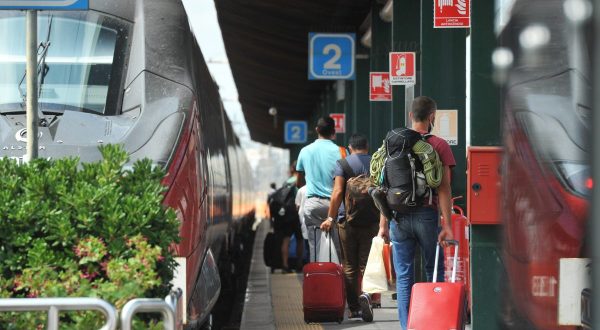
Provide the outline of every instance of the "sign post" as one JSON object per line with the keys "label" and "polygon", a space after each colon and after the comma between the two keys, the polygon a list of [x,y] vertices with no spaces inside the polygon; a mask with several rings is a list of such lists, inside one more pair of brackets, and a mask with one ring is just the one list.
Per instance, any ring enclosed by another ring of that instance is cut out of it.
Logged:
{"label": "sign post", "polygon": [[308,80],[355,80],[355,33],[309,33],[309,65]]}
{"label": "sign post", "polygon": [[26,81],[27,85],[26,104],[27,130],[27,151],[24,161],[27,162],[38,157],[38,125],[39,121],[38,114],[38,87],[37,83],[38,79],[37,68],[37,10],[27,10],[26,25]]}
{"label": "sign post", "polygon": [[369,97],[370,101],[392,101],[392,90],[390,82],[390,77],[389,72],[370,72],[370,92]]}
{"label": "sign post", "polygon": [[26,81],[27,85],[26,104],[27,130],[27,152],[23,161],[28,161],[37,158],[38,154],[38,127],[39,123],[38,108],[38,96],[37,43],[37,10],[87,10],[89,6],[88,0],[0,0],[0,10],[27,10],[26,19]]}

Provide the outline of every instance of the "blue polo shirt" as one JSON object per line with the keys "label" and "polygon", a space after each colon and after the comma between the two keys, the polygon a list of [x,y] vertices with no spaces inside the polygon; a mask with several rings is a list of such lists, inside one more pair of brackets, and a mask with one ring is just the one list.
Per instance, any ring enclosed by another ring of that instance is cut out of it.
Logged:
{"label": "blue polo shirt", "polygon": [[331,197],[334,181],[334,172],[336,165],[336,161],[341,158],[340,148],[331,140],[327,139],[317,139],[312,143],[304,147],[300,152],[297,161],[297,171],[301,171],[305,173],[306,187],[306,193],[307,197],[317,196],[324,197]]}

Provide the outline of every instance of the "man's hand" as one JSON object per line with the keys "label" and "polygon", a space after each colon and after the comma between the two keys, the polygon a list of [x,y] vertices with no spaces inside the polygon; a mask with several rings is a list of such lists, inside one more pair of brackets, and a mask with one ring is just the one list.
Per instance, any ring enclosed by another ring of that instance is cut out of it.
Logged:
{"label": "man's hand", "polygon": [[451,227],[448,225],[443,225],[440,233],[438,237],[438,242],[443,246],[441,247],[446,247],[450,245],[445,241],[450,240],[454,240],[453,232]]}
{"label": "man's hand", "polygon": [[379,237],[383,238],[385,242],[389,242],[390,241],[389,230],[388,221],[386,217],[382,214],[380,214],[380,218],[379,227],[378,237]]}
{"label": "man's hand", "polygon": [[333,219],[330,217],[329,217],[325,219],[326,220],[322,222],[320,226],[321,231],[329,232],[333,224]]}
{"label": "man's hand", "polygon": [[389,232],[389,228],[386,226],[380,226],[379,231],[377,236],[383,238],[385,242],[389,242],[390,241]]}

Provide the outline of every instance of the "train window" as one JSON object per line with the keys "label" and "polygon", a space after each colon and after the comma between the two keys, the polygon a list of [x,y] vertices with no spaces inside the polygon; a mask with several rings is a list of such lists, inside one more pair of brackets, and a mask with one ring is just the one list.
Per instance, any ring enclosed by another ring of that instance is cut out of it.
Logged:
{"label": "train window", "polygon": [[[119,99],[127,52],[130,23],[94,12],[39,12],[38,17],[38,77],[40,110],[46,113],[61,113],[65,111],[81,111],[108,115],[115,114]],[[25,12],[17,11],[0,11],[0,31],[10,31],[10,33],[2,33],[0,39],[0,112],[23,112],[26,95],[25,68]]]}

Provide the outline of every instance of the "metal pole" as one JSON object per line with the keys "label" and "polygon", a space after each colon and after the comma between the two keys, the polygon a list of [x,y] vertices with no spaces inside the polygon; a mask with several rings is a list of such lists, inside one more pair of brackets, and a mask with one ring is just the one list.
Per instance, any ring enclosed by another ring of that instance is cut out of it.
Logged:
{"label": "metal pole", "polygon": [[[598,240],[600,233],[600,151],[600,115],[592,111],[592,137],[591,142],[592,148],[591,156],[593,184],[592,201],[591,200],[592,212],[591,217],[588,218],[590,231],[587,237],[592,247],[592,291],[594,294],[592,297],[592,315],[593,329],[600,329],[600,300],[597,299],[600,288],[600,269],[598,266],[600,262],[600,240]],[[593,108],[600,109],[600,97],[598,93],[600,90],[600,61],[597,60],[600,53],[600,42],[594,42],[590,47],[594,47],[592,60],[593,74]],[[600,0],[594,1],[593,28],[593,41],[600,35]]]}
{"label": "metal pole", "polygon": [[412,103],[414,99],[415,87],[415,85],[406,85],[405,88],[405,98],[404,117],[405,125],[403,126],[410,127],[411,127],[411,122],[409,113],[411,112],[412,107]]}
{"label": "metal pole", "polygon": [[26,105],[27,127],[27,147],[26,160],[28,161],[37,158],[38,154],[38,94],[37,71],[37,10],[27,10],[27,20],[26,24],[27,28],[26,35],[26,60],[27,92]]}
{"label": "metal pole", "polygon": [[55,306],[51,306],[48,310],[47,330],[58,330],[59,328],[59,311]]}

